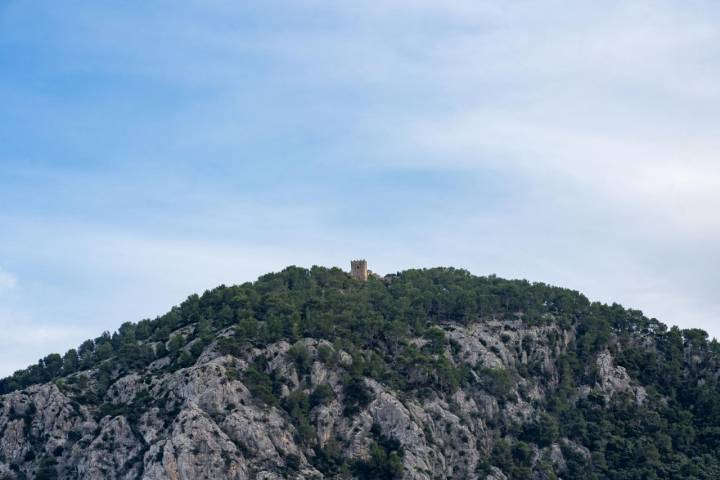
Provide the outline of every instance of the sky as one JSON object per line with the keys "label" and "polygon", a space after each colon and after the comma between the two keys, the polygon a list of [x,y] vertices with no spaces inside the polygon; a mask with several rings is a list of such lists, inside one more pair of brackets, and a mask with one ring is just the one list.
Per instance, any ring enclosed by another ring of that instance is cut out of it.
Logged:
{"label": "sky", "polygon": [[420,267],[455,266],[477,273],[540,281],[579,290],[592,300],[621,303],[667,323],[720,335],[720,8],[718,1],[380,0],[374,2],[189,0],[109,1],[0,0],[0,377],[22,368],[51,352],[63,352],[124,322],[159,316],[194,292],[248,281],[288,265],[349,267],[350,258],[367,258],[371,269],[382,274]]}

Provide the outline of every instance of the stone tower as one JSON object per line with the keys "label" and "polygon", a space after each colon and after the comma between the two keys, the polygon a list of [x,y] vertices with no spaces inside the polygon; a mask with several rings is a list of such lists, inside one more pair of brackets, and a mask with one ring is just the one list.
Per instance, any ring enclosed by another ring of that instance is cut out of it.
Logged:
{"label": "stone tower", "polygon": [[351,260],[351,268],[350,272],[352,277],[358,280],[363,281],[367,281],[368,277],[367,261],[363,259],[361,260]]}

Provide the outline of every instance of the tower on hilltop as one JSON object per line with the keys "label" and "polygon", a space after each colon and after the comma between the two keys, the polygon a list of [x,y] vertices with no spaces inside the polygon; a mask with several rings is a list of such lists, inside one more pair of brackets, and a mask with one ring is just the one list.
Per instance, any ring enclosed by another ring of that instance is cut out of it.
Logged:
{"label": "tower on hilltop", "polygon": [[367,281],[368,275],[367,261],[363,259],[359,260],[352,260],[350,273],[352,277],[358,280],[363,281]]}

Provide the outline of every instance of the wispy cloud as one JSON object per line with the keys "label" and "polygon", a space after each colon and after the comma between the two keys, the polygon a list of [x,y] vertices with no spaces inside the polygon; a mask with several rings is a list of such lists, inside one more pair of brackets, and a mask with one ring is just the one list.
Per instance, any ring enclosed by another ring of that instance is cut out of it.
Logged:
{"label": "wispy cloud", "polygon": [[17,283],[17,278],[11,273],[6,271],[0,267],[0,291],[13,289]]}

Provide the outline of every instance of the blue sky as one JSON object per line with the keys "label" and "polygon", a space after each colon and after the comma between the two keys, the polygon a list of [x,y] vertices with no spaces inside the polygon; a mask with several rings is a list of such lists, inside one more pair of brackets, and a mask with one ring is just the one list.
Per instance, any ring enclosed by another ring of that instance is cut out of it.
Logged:
{"label": "blue sky", "polygon": [[351,258],[367,257],[373,270],[385,273],[413,267],[447,265],[576,288],[595,300],[620,302],[670,324],[703,328],[719,336],[720,225],[720,4],[708,1],[391,1],[365,2],[107,1],[0,1],[0,375],[11,373],[52,351],[63,351],[122,323],[159,315],[191,294],[224,283],[240,283],[291,264],[347,266]]}

